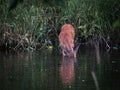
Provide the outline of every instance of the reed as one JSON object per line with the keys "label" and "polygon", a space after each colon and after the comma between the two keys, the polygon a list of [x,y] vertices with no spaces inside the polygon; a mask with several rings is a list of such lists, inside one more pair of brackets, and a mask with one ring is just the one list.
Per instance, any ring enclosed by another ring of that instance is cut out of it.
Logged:
{"label": "reed", "polygon": [[58,2],[55,0],[52,1],[54,2],[48,2],[46,5],[46,0],[38,0],[32,1],[28,4],[29,0],[24,0],[24,2],[17,5],[17,7],[9,12],[8,11],[9,3],[7,0],[3,0],[0,6],[0,12],[2,12],[0,15],[0,37],[1,37],[0,41],[1,45],[0,46],[4,45],[9,48],[15,49],[19,49],[22,48],[26,50],[34,50],[39,48],[37,47],[41,47],[43,46],[47,47],[52,45],[54,47],[59,47],[58,44],[58,35],[60,31],[60,27],[65,23],[70,23],[74,25],[76,29],[76,39],[80,39],[84,37],[86,41],[91,36],[95,38],[99,38],[99,40],[102,36],[106,41],[108,36],[114,22],[120,18],[118,14],[116,14],[117,10],[115,9],[119,9],[120,1],[118,0],[65,0],[67,1],[62,0]]}

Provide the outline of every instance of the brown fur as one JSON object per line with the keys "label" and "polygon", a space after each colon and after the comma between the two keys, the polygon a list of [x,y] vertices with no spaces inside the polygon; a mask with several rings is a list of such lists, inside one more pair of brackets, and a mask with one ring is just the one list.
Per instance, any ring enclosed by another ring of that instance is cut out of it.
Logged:
{"label": "brown fur", "polygon": [[74,52],[74,43],[75,31],[74,27],[70,24],[64,24],[61,29],[61,31],[59,35],[59,41],[62,48],[62,52],[63,56],[76,57],[75,53]]}

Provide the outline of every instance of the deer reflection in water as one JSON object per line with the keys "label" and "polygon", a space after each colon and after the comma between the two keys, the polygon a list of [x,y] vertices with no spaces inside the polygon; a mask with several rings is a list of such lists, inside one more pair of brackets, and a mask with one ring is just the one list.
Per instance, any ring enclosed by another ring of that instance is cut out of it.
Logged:
{"label": "deer reflection in water", "polygon": [[72,58],[65,56],[63,56],[62,59],[60,69],[60,74],[62,82],[64,85],[71,85],[74,80],[75,76],[75,72],[74,67],[75,69],[76,58]]}
{"label": "deer reflection in water", "polygon": [[75,73],[74,70],[74,65],[76,61],[76,56],[78,49],[80,45],[81,44],[77,44],[75,47],[74,43],[75,33],[75,28],[70,24],[65,24],[61,27],[61,31],[59,35],[59,40],[62,50],[62,56],[63,54],[60,70],[60,74],[63,84],[71,84],[74,80]]}

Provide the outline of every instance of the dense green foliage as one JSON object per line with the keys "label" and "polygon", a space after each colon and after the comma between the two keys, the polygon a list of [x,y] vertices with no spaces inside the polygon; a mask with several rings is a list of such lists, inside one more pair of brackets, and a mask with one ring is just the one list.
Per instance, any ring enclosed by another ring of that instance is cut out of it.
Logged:
{"label": "dense green foliage", "polygon": [[65,23],[69,23],[73,24],[76,30],[76,39],[78,43],[82,43],[81,39],[85,40],[86,43],[91,36],[93,40],[100,40],[101,38],[107,43],[108,39],[110,42],[111,34],[112,31],[112,39],[113,40],[117,38],[118,39],[117,43],[119,43],[119,39],[120,35],[118,35],[113,39],[114,34],[113,33],[113,32],[117,32],[120,33],[120,28],[119,30],[120,24],[120,0],[60,0],[62,1],[55,0],[51,0],[51,2],[47,2],[50,0],[35,0],[31,1],[27,0],[23,0],[23,2],[18,4],[16,8],[9,11],[8,12],[10,4],[7,0],[3,0],[5,1],[1,1],[0,10],[1,14],[0,15],[0,46],[4,46],[9,48],[18,49],[21,47],[28,50],[31,49],[37,49],[45,46],[45,47],[53,45],[54,47],[59,46],[58,39],[58,35],[60,31],[60,27]]}

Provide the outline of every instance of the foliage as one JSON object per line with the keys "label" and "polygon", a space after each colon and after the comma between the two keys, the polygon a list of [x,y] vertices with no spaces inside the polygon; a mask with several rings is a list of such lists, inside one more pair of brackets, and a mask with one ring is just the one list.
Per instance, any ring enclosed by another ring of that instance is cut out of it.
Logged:
{"label": "foliage", "polygon": [[[10,48],[17,49],[21,48],[21,47],[27,50],[33,49],[31,50],[33,50],[43,46],[47,47],[50,46],[58,47],[58,35],[60,31],[60,27],[65,23],[69,23],[73,24],[76,29],[76,40],[83,38],[87,41],[91,36],[96,39],[96,38],[100,39],[102,36],[104,39],[108,39],[105,37],[109,36],[110,31],[115,25],[119,26],[118,22],[120,18],[119,11],[120,13],[120,0],[65,0],[67,1],[61,0],[62,1],[54,0],[47,2],[50,0],[37,0],[29,2],[29,0],[23,0],[23,3],[18,4],[16,8],[8,12],[9,6],[9,2],[6,0],[4,0],[0,6],[0,12],[2,12],[2,14],[0,14],[0,22],[1,20],[0,25],[1,26],[0,31],[0,38],[1,36],[0,42],[0,46],[3,44]],[[9,1],[13,1],[15,0],[11,0]],[[82,41],[77,41],[80,42]]]}

